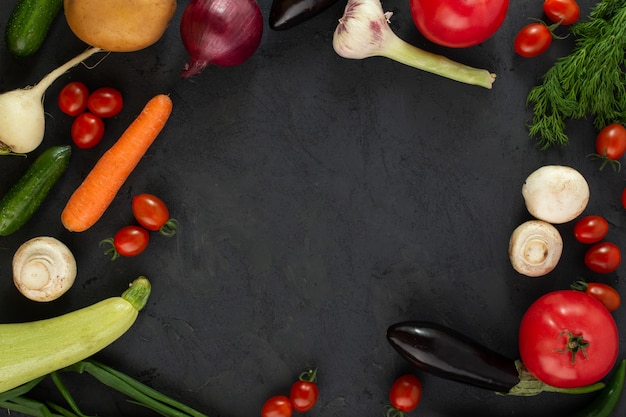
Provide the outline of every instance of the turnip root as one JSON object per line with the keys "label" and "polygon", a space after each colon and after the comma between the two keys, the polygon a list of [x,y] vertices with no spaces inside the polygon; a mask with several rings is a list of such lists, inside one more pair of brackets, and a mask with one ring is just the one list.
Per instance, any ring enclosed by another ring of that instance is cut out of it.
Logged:
{"label": "turnip root", "polygon": [[36,85],[7,92],[0,94],[0,154],[26,154],[36,149],[43,141],[45,130],[45,116],[43,104],[45,91],[60,76],[92,55],[100,51],[100,48],[90,48],[48,74]]}
{"label": "turnip root", "polygon": [[536,218],[554,224],[561,224],[571,221],[581,214],[587,206],[590,196],[590,191],[586,180],[578,171],[571,167],[555,165],[548,165],[539,168],[528,176],[522,187],[522,194],[528,211]]}

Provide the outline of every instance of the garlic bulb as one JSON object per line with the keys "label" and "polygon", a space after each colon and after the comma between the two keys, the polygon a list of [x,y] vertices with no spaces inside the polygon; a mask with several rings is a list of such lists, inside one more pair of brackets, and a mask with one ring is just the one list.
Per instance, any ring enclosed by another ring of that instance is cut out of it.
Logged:
{"label": "garlic bulb", "polygon": [[401,39],[391,30],[389,23],[392,13],[383,11],[380,0],[348,0],[344,13],[334,33],[333,40],[333,47],[337,54],[347,59],[362,59],[375,56],[382,56],[413,67],[438,75],[467,84],[476,85],[491,89],[497,75],[486,70],[474,68],[451,60],[445,57],[425,51],[412,45]]}
{"label": "garlic bulb", "polygon": [[77,272],[75,258],[67,246],[53,237],[44,236],[34,238],[22,244],[14,254],[12,265],[14,282],[18,290],[25,296],[34,301],[51,301],[61,296],[73,285]]}

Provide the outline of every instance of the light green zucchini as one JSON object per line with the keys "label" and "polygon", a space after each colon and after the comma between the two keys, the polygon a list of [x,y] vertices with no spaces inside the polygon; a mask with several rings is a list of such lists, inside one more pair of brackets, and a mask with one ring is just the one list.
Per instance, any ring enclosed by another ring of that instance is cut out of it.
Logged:
{"label": "light green zucchini", "polygon": [[0,324],[0,389],[1,393],[87,358],[111,344],[126,332],[134,323],[140,310],[145,306],[151,290],[150,282],[144,277],[139,277],[131,283],[130,287],[119,297],[112,297],[87,307],[53,318],[24,323]]}

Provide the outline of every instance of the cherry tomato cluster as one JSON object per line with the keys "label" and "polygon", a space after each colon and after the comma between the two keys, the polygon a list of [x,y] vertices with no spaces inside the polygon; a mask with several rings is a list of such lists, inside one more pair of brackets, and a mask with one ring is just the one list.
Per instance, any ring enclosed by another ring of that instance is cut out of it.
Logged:
{"label": "cherry tomato cluster", "polygon": [[418,377],[412,374],[405,374],[396,379],[392,385],[389,394],[390,405],[387,410],[386,417],[402,417],[407,413],[415,409],[421,400],[422,394],[422,384]]}
{"label": "cherry tomato cluster", "polygon": [[63,87],[58,96],[58,103],[61,111],[75,118],[71,128],[71,136],[76,146],[82,149],[92,148],[100,142],[104,134],[105,127],[103,119],[114,117],[123,109],[123,98],[120,91],[111,87],[105,87],[99,88],[90,93],[86,85],[79,81],[72,81]]}
{"label": "cherry tomato cluster", "polygon": [[611,165],[615,172],[619,172],[621,168],[620,160],[626,152],[626,127],[620,124],[614,123],[606,126],[597,134],[595,145],[596,153],[588,155],[590,158],[601,160],[600,171],[608,164]]}
{"label": "cherry tomato cluster", "polygon": [[580,218],[574,225],[574,236],[580,243],[593,245],[587,249],[584,258],[584,264],[593,272],[604,274],[613,272],[621,265],[621,252],[618,246],[611,242],[603,241],[609,230],[609,225],[606,219],[601,216],[595,215],[589,215]]}
{"label": "cherry tomato cluster", "polygon": [[523,27],[517,34],[514,40],[514,49],[517,54],[523,57],[531,58],[542,54],[548,50],[553,40],[563,38],[554,34],[554,30],[561,25],[569,25],[578,21],[580,14],[580,10],[579,6],[575,0],[545,0],[543,4],[543,10],[548,19],[554,23],[552,25],[548,25],[541,21],[531,23]]}
{"label": "cherry tomato cluster", "polygon": [[302,372],[297,381],[292,384],[290,391],[289,396],[283,395],[277,395],[269,398],[262,406],[261,413],[261,417],[291,417],[294,411],[301,412],[305,412],[309,410],[316,404],[319,393],[318,387],[316,382],[317,376],[317,369]]}
{"label": "cherry tomato cluster", "polygon": [[164,236],[171,237],[176,233],[178,222],[174,219],[170,218],[169,210],[164,201],[152,194],[143,193],[135,196],[132,201],[132,211],[135,219],[140,225],[130,225],[123,227],[117,231],[113,238],[109,238],[100,242],[101,245],[111,245],[104,253],[110,255],[112,260],[116,260],[119,256],[130,257],[138,255],[144,251],[148,245],[150,236],[148,231],[157,231]]}

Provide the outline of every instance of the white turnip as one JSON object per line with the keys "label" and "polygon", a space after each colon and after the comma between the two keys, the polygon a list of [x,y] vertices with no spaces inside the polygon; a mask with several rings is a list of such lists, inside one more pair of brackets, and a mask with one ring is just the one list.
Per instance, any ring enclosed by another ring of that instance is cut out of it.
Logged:
{"label": "white turnip", "polygon": [[90,48],[48,74],[36,85],[7,92],[0,94],[0,154],[26,154],[36,149],[43,141],[45,130],[45,116],[43,104],[45,91],[57,78],[95,53],[103,50],[99,48]]}

